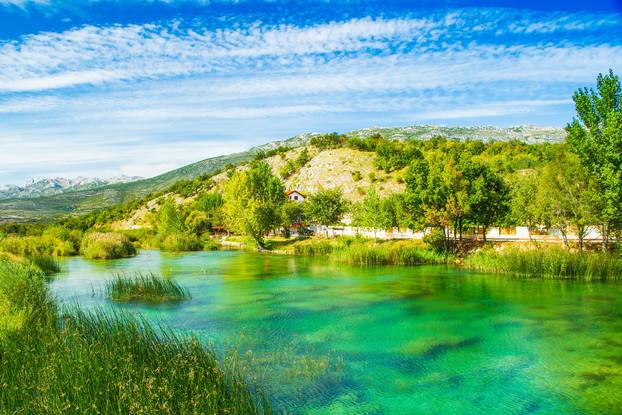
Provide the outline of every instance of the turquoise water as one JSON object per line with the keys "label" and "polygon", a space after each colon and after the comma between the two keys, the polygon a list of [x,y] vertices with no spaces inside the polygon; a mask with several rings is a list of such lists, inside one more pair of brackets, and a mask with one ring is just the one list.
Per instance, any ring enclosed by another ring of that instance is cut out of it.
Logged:
{"label": "turquoise water", "polygon": [[[304,258],[227,251],[172,254],[143,250],[136,258],[108,261],[92,261],[73,257],[63,262],[63,273],[52,282],[52,290],[61,302],[78,303],[84,307],[115,307],[142,313],[150,320],[162,322],[183,333],[192,332],[207,343],[213,342],[224,357],[236,352],[241,364],[252,367],[258,381],[265,383],[276,407],[286,412],[315,414],[508,413],[515,414],[622,413],[622,284],[524,280],[470,273],[454,268],[434,266],[408,267],[350,267]],[[153,271],[172,276],[192,293],[192,300],[178,305],[158,306],[115,304],[102,297],[103,286],[115,271]]]}

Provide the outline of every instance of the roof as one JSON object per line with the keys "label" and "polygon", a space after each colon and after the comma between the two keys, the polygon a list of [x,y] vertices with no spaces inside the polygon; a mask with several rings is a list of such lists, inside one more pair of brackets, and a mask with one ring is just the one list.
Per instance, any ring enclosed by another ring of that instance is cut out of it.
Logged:
{"label": "roof", "polygon": [[287,192],[286,191],[286,196],[288,196],[294,193],[298,193],[300,195],[304,197],[306,197],[303,193],[297,190],[291,190]]}

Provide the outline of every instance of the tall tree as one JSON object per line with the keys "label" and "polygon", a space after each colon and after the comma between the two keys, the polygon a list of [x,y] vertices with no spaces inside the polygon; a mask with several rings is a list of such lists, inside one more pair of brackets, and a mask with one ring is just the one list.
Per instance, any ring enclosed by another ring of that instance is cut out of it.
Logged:
{"label": "tall tree", "polygon": [[470,214],[469,219],[474,223],[483,227],[483,234],[484,242],[486,239],[486,230],[493,224],[502,221],[508,213],[509,209],[509,190],[502,177],[495,173],[488,167],[482,164],[477,164],[472,167],[469,172],[469,200]]}
{"label": "tall tree", "polygon": [[535,203],[541,208],[541,221],[557,228],[562,234],[565,244],[569,246],[568,235],[571,231],[575,232],[578,239],[580,252],[583,252],[584,239],[590,229],[590,225],[594,223],[595,212],[593,200],[594,195],[589,176],[575,155],[571,154],[564,154],[553,164],[546,166],[540,179]]}
{"label": "tall tree", "polygon": [[281,225],[281,208],[286,200],[284,186],[280,179],[273,175],[269,166],[264,162],[254,162],[249,170],[235,172],[225,186],[223,197],[224,201],[223,208],[226,226],[234,232],[252,237],[260,249],[264,249],[264,236]]}
{"label": "tall tree", "polygon": [[339,223],[347,211],[348,205],[344,197],[341,189],[335,188],[336,189],[322,190],[309,196],[304,203],[304,212],[307,218],[314,223],[327,226]]}
{"label": "tall tree", "polygon": [[575,104],[577,116],[566,128],[568,135],[567,140],[571,150],[577,154],[590,176],[594,178],[598,189],[595,195],[595,200],[599,207],[600,213],[601,232],[603,237],[603,250],[607,249],[610,232],[620,227],[622,219],[622,89],[618,77],[611,70],[605,75],[601,74],[597,77],[596,90],[585,88],[576,91],[573,97]]}

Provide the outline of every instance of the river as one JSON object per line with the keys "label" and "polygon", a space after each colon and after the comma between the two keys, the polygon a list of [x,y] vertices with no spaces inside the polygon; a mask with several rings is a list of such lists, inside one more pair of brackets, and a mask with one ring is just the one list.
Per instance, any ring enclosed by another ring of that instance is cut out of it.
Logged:
{"label": "river", "polygon": [[[619,413],[622,409],[622,284],[521,279],[473,273],[451,267],[435,266],[403,267],[352,267],[328,263],[324,260],[233,251],[224,251],[172,254],[146,250],[133,258],[105,261],[75,257],[62,260],[63,272],[52,281],[51,288],[59,302],[88,308],[119,308],[144,315],[148,320],[164,324],[183,334],[192,333],[207,343],[213,343],[223,356],[236,352],[241,363],[250,366],[266,387],[275,406],[289,413],[329,414],[496,413],[528,413],[549,414],[572,413]],[[192,300],[176,305],[155,306],[111,303],[102,293],[104,284],[114,273],[133,270],[152,271],[171,276],[190,291]]]}

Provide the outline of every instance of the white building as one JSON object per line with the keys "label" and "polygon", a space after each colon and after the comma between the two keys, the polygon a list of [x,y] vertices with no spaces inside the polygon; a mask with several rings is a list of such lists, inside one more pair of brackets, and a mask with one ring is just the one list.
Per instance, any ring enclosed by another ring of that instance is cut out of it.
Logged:
{"label": "white building", "polygon": [[286,195],[289,199],[290,200],[294,201],[301,202],[305,200],[306,196],[296,190],[291,190],[287,192]]}

